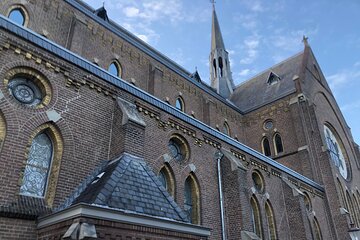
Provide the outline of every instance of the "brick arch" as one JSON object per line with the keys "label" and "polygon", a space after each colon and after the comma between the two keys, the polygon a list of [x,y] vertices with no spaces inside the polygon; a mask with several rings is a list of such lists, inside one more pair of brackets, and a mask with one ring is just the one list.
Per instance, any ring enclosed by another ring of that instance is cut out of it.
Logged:
{"label": "brick arch", "polygon": [[[0,69],[0,88],[3,92],[6,100],[14,105],[13,100],[9,100],[12,98],[6,88],[5,83],[5,79],[10,77],[12,71],[16,71],[18,69],[23,69],[25,74],[28,72],[32,72],[29,74],[34,76],[39,75],[42,80],[40,81],[44,81],[46,86],[46,90],[47,94],[50,94],[49,98],[49,103],[43,108],[37,110],[37,111],[49,108],[54,105],[57,100],[58,96],[58,87],[56,84],[52,84],[53,81],[58,81],[58,78],[54,78],[53,74],[62,74],[60,73],[53,73],[53,70],[50,70],[30,60],[28,61],[20,60],[9,62],[3,65]],[[21,104],[14,104],[18,107],[24,110],[29,111],[34,111],[34,109],[26,106],[22,106]],[[23,58],[23,55],[18,57]]]}
{"label": "brick arch", "polygon": [[0,109],[0,152],[1,150],[5,139],[6,133],[6,123],[5,118],[4,118],[2,113]]}
{"label": "brick arch", "polygon": [[21,0],[19,1],[8,1],[8,3],[5,3],[3,8],[7,10],[4,12],[4,16],[8,17],[7,16],[9,15],[10,11],[18,7],[26,11],[25,14],[26,15],[25,18],[26,23],[25,27],[29,28],[32,24],[35,24],[34,19],[35,21],[35,15],[30,5],[30,4],[27,3],[27,1]]}

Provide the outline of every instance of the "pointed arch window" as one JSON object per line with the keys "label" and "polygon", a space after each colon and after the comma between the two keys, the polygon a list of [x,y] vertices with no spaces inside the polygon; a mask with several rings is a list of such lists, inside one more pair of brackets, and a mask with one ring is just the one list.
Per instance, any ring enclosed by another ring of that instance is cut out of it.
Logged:
{"label": "pointed arch window", "polygon": [[170,166],[166,163],[161,169],[159,173],[159,179],[162,184],[163,184],[164,188],[168,191],[170,195],[174,197],[175,195],[175,185],[174,176]]}
{"label": "pointed arch window", "polygon": [[219,72],[218,70],[220,77],[223,77],[223,61],[221,57],[218,58],[219,66]]}
{"label": "pointed arch window", "polygon": [[353,204],[355,213],[356,221],[356,226],[359,227],[360,227],[360,208],[359,203],[356,198],[355,193],[353,193],[352,196],[353,200]]}
{"label": "pointed arch window", "polygon": [[275,240],[277,239],[276,228],[275,221],[275,217],[273,211],[273,210],[269,201],[268,199],[265,204],[265,210],[267,221],[268,235],[270,240]]}
{"label": "pointed arch window", "polygon": [[256,233],[258,237],[263,238],[262,233],[262,225],[261,220],[260,209],[259,204],[255,196],[252,196],[250,200],[251,206],[251,219],[253,227],[253,232]]}
{"label": "pointed arch window", "polygon": [[322,239],[322,235],[321,231],[320,226],[316,218],[317,217],[314,217],[313,222],[314,231],[315,235],[315,240],[322,240],[323,238]]}
{"label": "pointed arch window", "polygon": [[116,61],[113,61],[109,66],[108,71],[113,75],[118,77],[122,77],[122,69],[120,63]]}
{"label": "pointed arch window", "polygon": [[282,139],[279,133],[277,133],[274,135],[274,139],[275,153],[276,155],[282,153],[283,151],[283,144]]}
{"label": "pointed arch window", "polygon": [[218,77],[217,76],[217,72],[216,59],[214,59],[213,62],[214,78]]}
{"label": "pointed arch window", "polygon": [[187,177],[187,178],[185,182],[184,191],[184,209],[188,216],[189,221],[194,224],[200,224],[200,198],[199,187],[195,178],[192,174]]}
{"label": "pointed arch window", "polygon": [[30,196],[44,198],[47,205],[52,206],[55,196],[55,192],[60,169],[63,148],[64,148],[60,132],[53,124],[47,123],[38,128],[32,135],[29,142],[30,147],[26,154],[27,158],[21,178],[20,194]]}
{"label": "pointed arch window", "polygon": [[262,140],[262,148],[263,154],[265,154],[267,156],[271,156],[271,152],[270,145],[268,138],[264,137]]}
{"label": "pointed arch window", "polygon": [[175,107],[179,110],[184,112],[185,111],[185,107],[184,100],[180,97],[179,96],[176,100],[175,105]]}
{"label": "pointed arch window", "polygon": [[48,181],[49,173],[50,168],[53,155],[53,144],[50,138],[46,132],[41,132],[32,140],[30,149],[24,173],[23,180],[20,190],[20,194],[40,197],[44,197]]}
{"label": "pointed arch window", "polygon": [[354,207],[350,194],[348,190],[346,190],[346,199],[347,201],[348,209],[347,209],[350,213],[351,222],[355,224],[356,224],[357,220],[357,219]]}
{"label": "pointed arch window", "polygon": [[225,122],[224,121],[223,129],[223,133],[229,136],[230,136],[230,130],[229,125]]}

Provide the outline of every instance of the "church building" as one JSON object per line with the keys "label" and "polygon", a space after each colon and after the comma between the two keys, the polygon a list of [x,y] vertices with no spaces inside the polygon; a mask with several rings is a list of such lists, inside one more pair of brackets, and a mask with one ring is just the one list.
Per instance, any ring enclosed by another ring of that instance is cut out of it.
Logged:
{"label": "church building", "polygon": [[198,72],[189,72],[108,18],[105,7],[94,9],[79,0],[1,0],[0,8],[0,239],[13,240],[79,239],[138,240],[276,240],[337,240],[360,239],[360,151],[306,38],[301,52],[279,63],[235,87],[232,77],[229,58],[214,5],[212,13],[211,46],[209,56],[210,86],[202,80]]}

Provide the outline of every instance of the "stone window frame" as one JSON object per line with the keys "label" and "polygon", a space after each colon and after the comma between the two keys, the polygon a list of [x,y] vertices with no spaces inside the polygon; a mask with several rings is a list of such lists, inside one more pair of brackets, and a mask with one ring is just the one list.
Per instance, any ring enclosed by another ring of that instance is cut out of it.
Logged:
{"label": "stone window frame", "polygon": [[162,173],[166,182],[166,186],[164,186],[165,188],[174,199],[175,199],[176,188],[175,179],[173,171],[171,167],[168,163],[165,163],[161,168],[158,175],[159,176],[159,178]]}
{"label": "stone window frame", "polygon": [[231,136],[231,133],[229,123],[228,125],[227,121],[224,121],[223,127],[223,131],[222,132],[228,136]]}
{"label": "stone window frame", "polygon": [[10,7],[7,12],[6,17],[7,15],[8,19],[12,11],[16,10],[17,9],[19,10],[22,15],[24,19],[24,23],[22,25],[23,27],[27,27],[29,23],[30,20],[28,12],[25,7],[26,6],[24,6],[20,4],[15,4],[11,6]]}
{"label": "stone window frame", "polygon": [[[122,78],[123,71],[122,66],[119,61],[115,59],[115,60],[112,61],[109,65],[107,69],[107,70],[111,75],[112,73],[115,76],[121,78]],[[115,75],[112,72],[110,72],[110,68],[113,64],[114,65],[117,71],[117,74]]]}
{"label": "stone window frame", "polygon": [[24,172],[26,167],[30,149],[33,139],[38,135],[44,132],[46,132],[53,144],[53,154],[49,173],[44,196],[38,198],[44,198],[47,205],[50,207],[52,206],[55,198],[56,188],[58,180],[60,169],[63,151],[64,146],[62,137],[60,132],[54,124],[50,123],[45,123],[36,129],[31,135],[25,152],[25,156],[26,161],[24,161],[22,170],[20,175],[19,182],[19,195],[23,195],[20,192],[20,188],[22,184]]}
{"label": "stone window frame", "polygon": [[269,240],[276,240],[277,238],[277,234],[275,218],[273,209],[271,204],[269,200],[266,200],[265,205],[265,213],[267,221],[267,225],[268,233]]}
{"label": "stone window frame", "polygon": [[175,101],[175,108],[179,110],[180,111],[185,112],[185,104],[184,99],[180,96],[178,96]]}
{"label": "stone window frame", "polygon": [[[268,138],[269,137],[264,136],[261,141],[261,143],[262,153],[266,156],[270,157],[272,155],[271,151],[270,142]],[[265,146],[266,141],[265,143],[266,140],[267,142],[267,146]]]}
{"label": "stone window frame", "polygon": [[312,203],[310,195],[306,192],[303,192],[303,194],[304,204],[307,211],[310,212],[312,211]]}
{"label": "stone window frame", "polygon": [[260,210],[260,205],[255,195],[252,195],[252,196],[250,199],[252,223],[253,227],[253,232],[257,234],[256,235],[262,239],[263,237],[262,222]]}
{"label": "stone window frame", "polygon": [[[279,132],[276,132],[273,136],[273,142],[274,146],[275,154],[276,155],[283,153],[284,153],[284,146],[281,135]],[[279,142],[277,142],[277,139],[280,140],[280,144],[279,146]],[[281,149],[281,151],[278,150]]]}
{"label": "stone window frame", "polygon": [[[265,182],[263,176],[260,171],[256,170],[253,170],[252,174],[251,175],[254,186],[254,187],[257,191],[259,193],[263,193],[265,190]],[[257,179],[254,179],[255,178]],[[258,186],[260,187],[257,187]]]}
{"label": "stone window frame", "polygon": [[40,90],[42,95],[42,102],[35,106],[30,106],[20,102],[20,101],[16,100],[16,98],[10,94],[11,97],[16,103],[26,107],[36,109],[40,109],[44,108],[50,104],[52,97],[52,88],[50,83],[48,79],[41,73],[37,70],[30,67],[20,66],[22,67],[15,67],[6,72],[4,79],[4,85],[7,91],[9,91],[9,83],[14,79],[18,77],[26,78],[31,80],[33,84],[37,86]]}
{"label": "stone window frame", "polygon": [[7,130],[6,122],[5,118],[1,111],[0,112],[0,152],[2,149],[2,147],[4,143],[6,135],[6,128]]}
{"label": "stone window frame", "polygon": [[314,215],[313,221],[314,237],[315,240],[321,240],[323,239],[321,229],[318,221],[316,217]]}
{"label": "stone window frame", "polygon": [[190,150],[189,145],[185,138],[178,134],[172,134],[170,138],[168,143],[168,147],[171,143],[171,142],[175,143],[177,146],[177,147],[183,156],[182,159],[179,160],[174,158],[170,152],[170,156],[179,163],[183,163],[188,161],[190,157]]}
{"label": "stone window frame", "polygon": [[[186,179],[185,178],[184,187],[184,208],[185,212],[190,209],[186,209],[188,205],[186,197],[187,194],[190,194],[191,202],[191,209],[190,207],[191,214],[190,219],[189,219],[192,224],[200,225],[201,223],[200,202],[200,189],[199,184],[195,175],[192,171]],[[187,188],[190,187],[189,193],[187,193]]]}

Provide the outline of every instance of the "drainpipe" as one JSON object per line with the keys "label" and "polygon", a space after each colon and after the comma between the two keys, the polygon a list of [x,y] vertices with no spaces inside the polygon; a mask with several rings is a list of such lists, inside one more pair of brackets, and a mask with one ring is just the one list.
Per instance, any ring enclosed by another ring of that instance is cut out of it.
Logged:
{"label": "drainpipe", "polygon": [[223,154],[219,151],[218,150],[215,154],[215,157],[217,161],[218,180],[218,188],[220,199],[220,203],[221,221],[222,239],[222,240],[226,240],[226,236],[225,219],[224,209],[223,198],[222,186],[221,173],[221,169],[220,162],[223,156]]}

